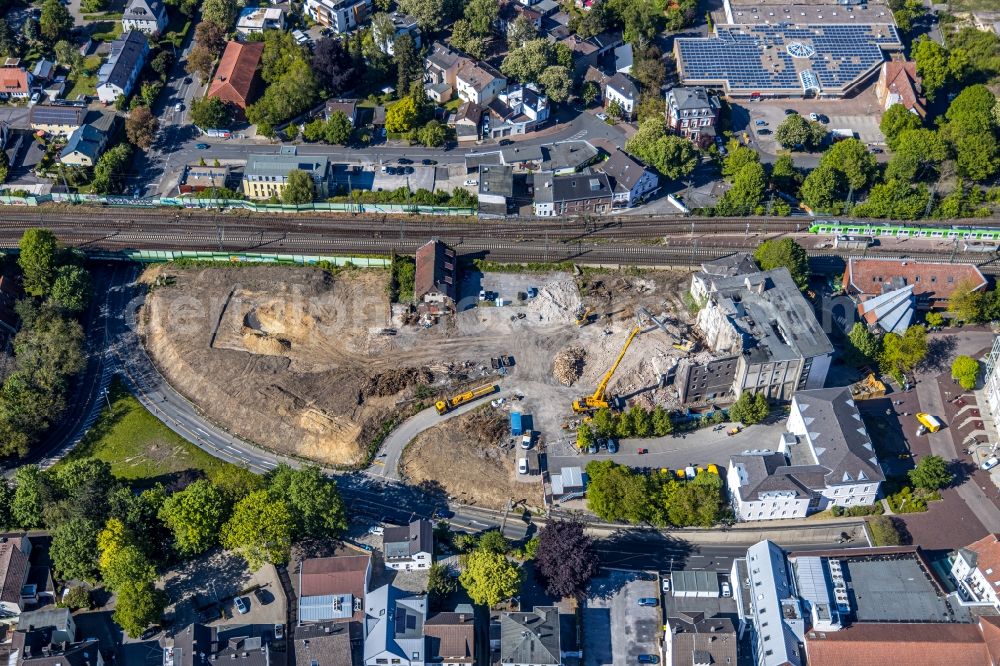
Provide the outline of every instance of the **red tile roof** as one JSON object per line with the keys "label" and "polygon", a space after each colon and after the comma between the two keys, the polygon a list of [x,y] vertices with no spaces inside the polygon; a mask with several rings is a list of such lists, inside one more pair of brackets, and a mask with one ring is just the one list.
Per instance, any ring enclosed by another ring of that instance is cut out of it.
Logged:
{"label": "red tile roof", "polygon": [[0,68],[0,94],[26,94],[29,90],[29,82],[28,73],[25,69],[18,67],[9,67],[5,66]]}
{"label": "red tile roof", "polygon": [[456,280],[457,261],[454,250],[439,240],[431,240],[417,250],[415,265],[414,296],[421,301],[425,295],[431,292],[441,292],[454,301],[457,295]]}
{"label": "red tile roof", "polygon": [[301,565],[301,583],[300,596],[315,596],[351,593],[355,598],[363,599],[365,595],[370,557],[365,555],[318,558],[304,560]]}
{"label": "red tile roof", "polygon": [[916,70],[916,63],[912,61],[894,61],[884,62],[880,74],[879,89],[884,91],[883,95],[887,93],[898,95],[899,101],[905,108],[915,110],[922,118],[925,114],[924,101],[920,95],[921,80]]}
{"label": "red tile roof", "polygon": [[253,92],[256,71],[261,58],[264,46],[263,42],[251,42],[243,43],[231,41],[227,45],[209,89],[208,96],[215,97],[230,102],[243,109],[251,102],[250,98]]}
{"label": "red tile roof", "polygon": [[884,290],[899,288],[910,284],[914,285],[914,292],[918,305],[944,305],[958,286],[964,283],[973,285],[974,290],[984,289],[988,282],[976,266],[969,264],[922,262],[903,259],[859,259],[851,258],[843,278],[843,286],[849,293],[868,297],[880,295]]}
{"label": "red tile roof", "polygon": [[0,587],[0,601],[16,604],[20,604],[21,589],[25,582],[29,568],[29,558],[22,548],[21,537],[4,538],[0,543],[0,579],[2,579],[2,587]]}
{"label": "red tile roof", "polygon": [[993,662],[989,655],[986,642],[978,626],[974,624],[917,624],[859,623],[838,631],[826,632],[810,631],[806,636],[806,653],[809,666],[885,666],[890,663],[911,666],[990,666]]}

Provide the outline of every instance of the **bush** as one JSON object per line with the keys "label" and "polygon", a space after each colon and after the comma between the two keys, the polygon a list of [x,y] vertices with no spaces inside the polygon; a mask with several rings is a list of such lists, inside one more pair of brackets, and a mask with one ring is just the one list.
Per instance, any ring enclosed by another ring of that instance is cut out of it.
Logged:
{"label": "bush", "polygon": [[888,504],[893,513],[915,513],[927,511],[928,506],[928,502],[941,499],[940,494],[935,491],[931,491],[919,489],[913,490],[909,486],[905,486],[897,492],[891,495],[886,498]]}
{"label": "bush", "polygon": [[902,538],[894,520],[887,516],[877,516],[869,519],[868,524],[871,535],[874,542],[875,546],[895,546],[902,545]]}
{"label": "bush", "polygon": [[766,396],[762,393],[754,394],[746,391],[741,394],[739,398],[729,409],[730,418],[735,422],[739,422],[745,425],[752,425],[762,422],[768,415],[770,408]]}
{"label": "bush", "polygon": [[85,609],[89,610],[93,607],[91,599],[90,592],[86,587],[78,585],[70,588],[65,594],[56,606],[69,608],[73,610],[81,609]]}

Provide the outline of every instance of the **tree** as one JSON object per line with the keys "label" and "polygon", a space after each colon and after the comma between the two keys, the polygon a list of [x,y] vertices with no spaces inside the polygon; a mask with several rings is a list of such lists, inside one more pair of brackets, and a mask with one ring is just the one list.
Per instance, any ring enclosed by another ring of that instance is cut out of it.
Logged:
{"label": "tree", "polygon": [[340,145],[346,145],[350,140],[353,130],[353,126],[351,121],[343,111],[335,111],[326,122],[325,131],[325,138],[328,143]]}
{"label": "tree", "polygon": [[428,570],[427,589],[428,596],[432,607],[439,608],[444,600],[456,591],[457,587],[457,582],[451,575],[448,567],[438,562],[433,562]]}
{"label": "tree", "polygon": [[138,637],[150,626],[159,622],[163,615],[167,601],[165,593],[155,588],[152,583],[142,583],[134,581],[129,581],[117,590],[117,599],[113,619],[130,636],[134,638]]}
{"label": "tree", "polygon": [[754,213],[761,206],[766,186],[766,176],[763,166],[758,162],[752,162],[745,165],[733,178],[732,186],[725,193],[715,208],[716,214],[723,216],[729,216],[748,215]]}
{"label": "tree", "polygon": [[64,4],[58,0],[45,0],[42,6],[39,23],[42,36],[51,43],[55,43],[73,27],[74,22],[72,16]]}
{"label": "tree", "polygon": [[538,37],[538,32],[533,22],[526,16],[522,15],[518,15],[513,22],[508,25],[507,34],[508,50],[514,50],[523,47],[524,44]]}
{"label": "tree", "polygon": [[78,48],[66,40],[61,40],[55,44],[53,49],[56,61],[64,65],[73,73],[77,73],[83,61]]}
{"label": "tree", "polygon": [[527,42],[519,49],[509,52],[501,64],[501,71],[504,75],[521,83],[528,83],[537,82],[542,73],[548,66],[557,64],[557,55],[552,44],[545,39],[536,39]]}
{"label": "tree", "polygon": [[469,21],[470,26],[477,35],[484,37],[490,36],[493,26],[499,15],[499,4],[493,0],[471,0],[465,5],[464,14],[465,19]]}
{"label": "tree", "polygon": [[955,476],[948,468],[948,464],[942,457],[935,455],[929,455],[920,459],[915,468],[908,472],[908,477],[915,487],[928,491],[936,491],[949,485]]}
{"label": "tree", "polygon": [[566,101],[569,97],[572,80],[572,74],[567,68],[557,65],[553,65],[546,68],[539,77],[538,83],[543,89],[548,98],[552,101],[558,103]]}
{"label": "tree", "polygon": [[984,293],[978,290],[979,286],[974,280],[963,280],[956,284],[948,303],[948,310],[957,321],[964,323],[977,323],[984,320],[984,308],[985,304]]}
{"label": "tree", "polygon": [[837,142],[825,152],[820,162],[820,166],[827,166],[842,174],[847,184],[855,190],[861,190],[872,182],[876,174],[876,161],[874,156],[860,140],[851,138]]}
{"label": "tree", "polygon": [[494,529],[483,533],[478,539],[476,549],[483,550],[502,555],[507,555],[511,548],[509,541],[504,537],[500,531]]}
{"label": "tree", "polygon": [[92,181],[92,186],[95,192],[104,194],[120,192],[123,187],[124,179],[127,172],[127,163],[131,155],[131,146],[126,143],[121,143],[102,154],[94,168],[94,177]]}
{"label": "tree", "polygon": [[458,579],[474,603],[492,607],[504,600],[509,599],[517,594],[522,582],[522,571],[503,555],[486,550],[477,550],[464,557],[463,570]]}
{"label": "tree", "polygon": [[661,437],[671,433],[673,429],[673,424],[669,414],[661,405],[657,405],[653,410],[651,416],[653,434],[657,437]]}
{"label": "tree", "polygon": [[[103,523],[108,507],[108,497],[117,486],[109,464],[96,458],[87,457],[71,461],[56,468],[47,475],[49,493],[43,513],[47,525],[52,525],[72,517],[79,517]],[[46,348],[35,353],[45,353],[50,351]],[[56,320],[65,321],[64,317],[57,317]]]}
{"label": "tree", "polygon": [[173,56],[170,50],[162,50],[150,62],[151,69],[159,76],[162,81],[166,81],[170,68],[173,63]]}
{"label": "tree", "polygon": [[42,526],[42,482],[40,478],[41,472],[37,465],[22,465],[15,470],[14,479],[15,489],[11,509],[11,513],[15,525],[24,529],[38,528]]}
{"label": "tree", "polygon": [[558,598],[579,596],[585,591],[590,579],[599,572],[598,559],[593,547],[593,540],[585,534],[583,524],[575,521],[551,520],[543,527],[538,536],[539,540],[535,558],[536,570],[545,587],[548,594]]}
{"label": "tree", "polygon": [[96,543],[97,529],[93,522],[85,518],[74,518],[57,525],[52,535],[51,554],[57,573],[62,580],[77,579],[87,581],[94,581],[97,573],[96,552]]}
{"label": "tree", "polygon": [[589,478],[587,493],[588,508],[603,520],[636,523],[648,521],[652,516],[649,488],[646,477],[612,461],[593,461],[587,464],[586,470]]}
{"label": "tree", "polygon": [[81,267],[73,265],[66,265],[58,268],[51,290],[51,299],[60,307],[72,313],[80,312],[85,309],[91,297],[92,287],[90,273]]}
{"label": "tree", "polygon": [[878,337],[869,331],[868,327],[863,322],[855,322],[848,335],[848,354],[855,366],[873,362],[877,359],[880,352],[880,343]]}
{"label": "tree", "polygon": [[224,32],[229,31],[235,23],[239,9],[235,0],[204,0],[201,9],[203,20],[213,23]]}
{"label": "tree", "polygon": [[18,264],[23,272],[23,286],[26,292],[32,296],[41,297],[47,295],[56,277],[56,263],[57,243],[54,235],[50,230],[39,228],[31,228],[24,232],[19,244]]}
{"label": "tree", "polygon": [[666,78],[666,72],[660,49],[652,47],[634,61],[630,74],[639,84],[643,92],[655,94],[658,100],[661,96],[660,91]]}
{"label": "tree", "polygon": [[6,152],[0,152],[0,184],[1,184],[7,181],[9,174],[9,166],[10,168],[9,158]]}
{"label": "tree", "polygon": [[420,77],[422,72],[421,63],[413,38],[408,33],[404,33],[395,39],[393,51],[397,70],[397,93],[401,96],[406,95],[410,88],[412,83]]}
{"label": "tree", "polygon": [[418,117],[417,109],[415,102],[411,96],[406,96],[388,108],[386,112],[386,128],[387,132],[396,133],[401,133],[406,132],[412,129]]}
{"label": "tree", "polygon": [[798,114],[791,114],[780,123],[775,132],[775,138],[784,148],[804,148],[809,151],[818,149],[826,135],[826,128],[818,122],[808,120]]}
{"label": "tree", "polygon": [[843,180],[841,174],[832,168],[821,164],[806,176],[799,191],[799,195],[802,202],[814,210],[820,212],[838,212],[841,206],[838,199]]}
{"label": "tree", "polygon": [[189,116],[192,123],[201,129],[220,129],[229,127],[231,120],[231,114],[230,107],[218,97],[194,98],[191,103]]}
{"label": "tree", "polygon": [[185,70],[188,74],[197,75],[203,84],[208,82],[212,74],[214,68],[215,56],[205,46],[199,45],[195,45],[188,54],[185,66]]}
{"label": "tree", "polygon": [[785,238],[780,240],[770,239],[761,244],[754,253],[754,257],[761,269],[766,271],[781,267],[787,268],[796,284],[801,289],[806,289],[810,272],[807,253],[803,247],[790,238]]}
{"label": "tree", "polygon": [[922,90],[929,100],[933,101],[937,92],[943,88],[949,77],[948,58],[945,48],[925,35],[921,35],[913,44],[911,50],[911,55],[916,64],[918,74],[922,79]]}
{"label": "tree", "polygon": [[225,548],[238,552],[247,562],[251,569],[256,570],[266,562],[274,564],[283,564],[288,561],[291,544],[291,534],[293,519],[290,509],[285,501],[271,499],[266,491],[257,491],[248,495],[235,506],[232,516],[222,529],[221,542]]}
{"label": "tree", "polygon": [[329,38],[323,38],[316,43],[311,60],[312,67],[316,75],[319,85],[331,95],[338,95],[350,86],[355,73],[352,59],[340,40]]}
{"label": "tree", "polygon": [[447,128],[437,121],[432,119],[419,130],[419,139],[422,144],[428,147],[434,147],[444,145],[447,137]]}
{"label": "tree", "polygon": [[451,4],[448,0],[400,0],[398,4],[402,12],[415,18],[423,31],[436,32],[453,14]]}
{"label": "tree", "polygon": [[928,198],[926,188],[923,184],[919,184],[915,187],[904,181],[889,178],[886,182],[873,185],[865,201],[855,207],[852,212],[859,217],[887,218],[900,219],[915,219],[923,215]]}
{"label": "tree", "polygon": [[748,391],[744,391],[733,405],[729,409],[729,416],[730,420],[748,425],[753,425],[759,423],[765,419],[769,412],[769,406],[766,396],[762,393],[753,394]]}
{"label": "tree", "polygon": [[893,153],[885,173],[886,179],[894,179],[910,182],[935,176],[937,166],[948,157],[948,147],[940,132],[924,128],[902,130],[894,141]]}
{"label": "tree", "polygon": [[728,153],[723,162],[721,171],[723,176],[731,180],[747,165],[753,163],[760,163],[759,155],[751,148],[739,144],[736,140],[731,140],[728,145]]}
{"label": "tree", "polygon": [[957,380],[964,390],[972,390],[976,387],[980,365],[976,359],[965,355],[960,355],[953,361],[951,369],[953,378]]}
{"label": "tree", "polygon": [[[194,40],[196,45],[204,47],[210,53],[217,57],[223,53],[227,42],[226,37],[227,29],[214,22],[209,20],[203,20],[198,23],[195,29],[195,35]],[[169,51],[164,51],[164,53],[169,53]]]}
{"label": "tree", "polygon": [[469,21],[465,19],[460,19],[452,25],[452,31],[451,42],[452,46],[466,53],[473,58],[481,60],[487,56],[488,43],[487,39],[477,34],[473,29]]}
{"label": "tree", "polygon": [[125,124],[126,133],[130,142],[145,150],[150,148],[155,139],[160,123],[147,106],[140,106],[130,112]]}
{"label": "tree", "polygon": [[702,470],[690,483],[680,484],[670,483],[673,491],[669,496],[667,507],[667,517],[670,523],[677,526],[689,526],[710,527],[719,521],[723,504],[722,480],[719,476]]}
{"label": "tree", "polygon": [[315,194],[315,184],[310,174],[300,169],[295,169],[289,172],[285,186],[281,193],[283,203],[288,204],[305,204],[313,202]]}
{"label": "tree", "polygon": [[625,142],[625,150],[669,178],[678,179],[692,172],[697,164],[698,154],[689,141],[681,137],[668,133],[664,117],[654,117],[642,121],[638,131]]}
{"label": "tree", "polygon": [[928,346],[926,338],[926,329],[921,325],[912,325],[901,335],[890,332],[883,337],[881,354],[879,358],[879,364],[884,372],[891,373],[898,378],[901,373],[910,372],[927,356]]}
{"label": "tree", "polygon": [[315,537],[335,537],[347,527],[344,505],[338,490],[336,481],[332,478],[324,476],[318,467],[311,465],[295,470],[283,464],[271,473],[268,483],[270,496],[286,502],[293,516],[297,535]]}
{"label": "tree", "polygon": [[166,500],[160,510],[159,517],[173,533],[174,547],[181,555],[188,556],[198,555],[218,543],[220,530],[227,517],[229,507],[224,496],[215,485],[204,478],[193,483],[183,490],[170,495]]}
{"label": "tree", "polygon": [[908,34],[912,29],[915,22],[922,18],[926,12],[926,8],[920,0],[890,0],[889,6],[892,11],[894,20],[901,31]]}
{"label": "tree", "polygon": [[91,610],[93,605],[88,588],[82,585],[76,585],[71,587],[57,603],[57,607],[66,607],[72,610],[78,610],[80,609]]}
{"label": "tree", "polygon": [[955,145],[956,161],[959,174],[972,180],[983,181],[991,179],[1000,169],[1000,145],[992,132],[984,132],[977,135],[962,136]]}
{"label": "tree", "polygon": [[868,524],[875,546],[895,546],[902,545],[902,540],[894,520],[888,516],[880,515],[869,518]]}
{"label": "tree", "polygon": [[892,105],[883,115],[880,124],[880,128],[890,149],[894,151],[897,145],[897,141],[901,133],[907,130],[919,129],[922,125],[920,117],[901,104],[897,103]]}
{"label": "tree", "polygon": [[600,88],[596,82],[592,81],[585,81],[581,90],[581,98],[586,105],[588,106],[594,103],[600,95]]}
{"label": "tree", "polygon": [[576,442],[578,449],[585,450],[593,444],[595,440],[594,434],[590,424],[583,422],[579,427],[577,431]]}

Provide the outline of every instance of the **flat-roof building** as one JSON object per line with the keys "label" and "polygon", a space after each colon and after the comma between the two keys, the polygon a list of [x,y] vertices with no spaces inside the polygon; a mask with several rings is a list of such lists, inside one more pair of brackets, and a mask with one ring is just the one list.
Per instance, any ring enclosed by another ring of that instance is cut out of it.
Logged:
{"label": "flat-roof building", "polygon": [[287,183],[289,174],[295,170],[301,170],[310,175],[313,181],[316,197],[323,198],[327,197],[328,184],[329,160],[328,156],[314,155],[277,154],[279,155],[249,155],[242,180],[244,194],[253,198],[268,198],[272,196],[280,197]]}

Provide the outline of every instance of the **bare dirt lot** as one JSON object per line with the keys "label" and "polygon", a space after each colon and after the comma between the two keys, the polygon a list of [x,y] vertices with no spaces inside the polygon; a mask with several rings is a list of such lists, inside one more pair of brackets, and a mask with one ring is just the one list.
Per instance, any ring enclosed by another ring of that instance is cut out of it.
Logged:
{"label": "bare dirt lot", "polygon": [[481,408],[444,422],[422,433],[406,449],[401,460],[401,468],[412,483],[432,481],[440,485],[449,495],[490,508],[503,508],[509,499],[524,500],[528,505],[541,506],[542,501],[540,484],[520,484],[514,478],[515,445],[509,441],[507,417],[505,413],[486,404]]}
{"label": "bare dirt lot", "polygon": [[[442,395],[473,384],[494,381],[524,396],[519,409],[533,416],[534,430],[553,437],[572,416],[570,401],[593,390],[618,354],[642,305],[658,317],[665,316],[670,336],[646,321],[609,387],[611,393],[644,402],[669,399],[668,389],[656,389],[657,383],[683,354],[671,346],[690,320],[682,300],[689,278],[685,273],[649,272],[640,276],[617,272],[533,274],[530,281],[538,290],[537,297],[506,307],[474,306],[427,328],[404,323],[410,319],[388,302],[385,271],[369,269],[330,274],[314,268],[262,267],[176,268],[170,265],[151,269],[144,278],[151,281],[160,273],[172,275],[170,285],[152,289],[140,319],[147,349],[168,380],[213,419],[239,435],[273,449],[336,465],[358,465],[365,460],[369,443],[382,424],[413,403],[420,385]],[[583,351],[569,386],[555,376],[554,363],[561,350],[573,347]],[[507,377],[498,377],[489,360],[503,354],[515,358]],[[576,313],[581,305],[593,308],[588,326],[576,325]],[[503,281],[508,274],[486,274],[483,282]],[[502,478],[513,475],[512,455]]]}

